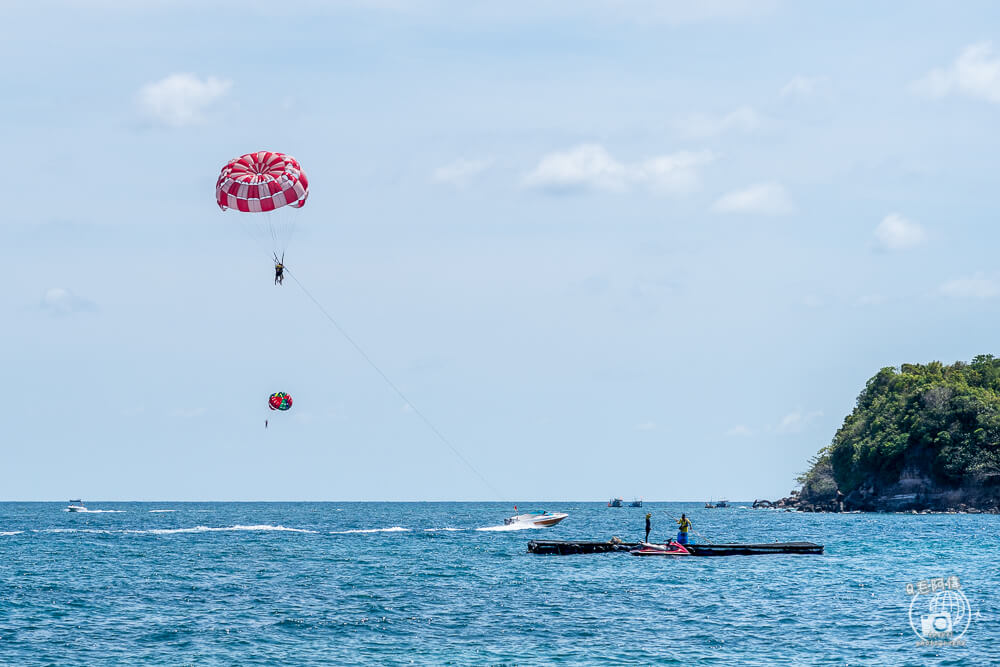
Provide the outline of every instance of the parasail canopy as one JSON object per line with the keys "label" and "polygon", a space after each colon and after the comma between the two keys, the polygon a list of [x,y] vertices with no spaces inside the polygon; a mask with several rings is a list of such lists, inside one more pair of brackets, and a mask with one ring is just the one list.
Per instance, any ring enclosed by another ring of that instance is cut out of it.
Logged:
{"label": "parasail canopy", "polygon": [[304,205],[309,193],[308,179],[297,160],[283,153],[267,151],[258,151],[230,160],[222,169],[216,185],[216,197],[219,207],[223,210],[230,208],[249,213],[269,212],[285,206],[300,208]]}
{"label": "parasail canopy", "polygon": [[268,402],[269,408],[272,410],[286,411],[291,408],[293,400],[291,396],[284,392],[277,392],[270,395]]}

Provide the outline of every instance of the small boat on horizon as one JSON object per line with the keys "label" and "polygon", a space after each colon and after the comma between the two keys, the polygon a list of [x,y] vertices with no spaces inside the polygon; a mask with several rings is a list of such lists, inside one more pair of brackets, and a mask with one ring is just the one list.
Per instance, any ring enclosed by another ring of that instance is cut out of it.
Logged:
{"label": "small boat on horizon", "polygon": [[[504,519],[504,525],[511,525],[520,524],[535,527],[548,527],[556,525],[568,516],[568,513],[554,512],[550,512],[543,510],[535,510],[513,516]],[[518,509],[515,505],[515,513]]]}
{"label": "small boat on horizon", "polygon": [[66,511],[73,512],[86,512],[87,510],[83,503],[82,499],[70,499]]}
{"label": "small boat on horizon", "polygon": [[705,508],[729,508],[730,506],[729,502],[725,500],[721,500],[714,503],[714,505],[711,500],[705,504]]}
{"label": "small boat on horizon", "polygon": [[620,498],[612,498],[608,503],[607,507],[623,507],[624,499],[619,497]]}
{"label": "small boat on horizon", "polygon": [[642,500],[640,499],[634,499],[629,505],[629,507],[642,507]]}

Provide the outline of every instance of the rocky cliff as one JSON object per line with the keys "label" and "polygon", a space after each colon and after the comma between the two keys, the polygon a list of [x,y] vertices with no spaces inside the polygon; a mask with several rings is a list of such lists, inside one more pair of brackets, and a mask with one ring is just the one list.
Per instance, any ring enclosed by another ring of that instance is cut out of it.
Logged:
{"label": "rocky cliff", "polygon": [[981,354],[968,363],[958,362],[949,366],[936,362],[882,369],[865,384],[856,405],[830,443],[813,459],[809,470],[799,478],[801,490],[771,505],[815,511],[1000,511],[1000,359]]}

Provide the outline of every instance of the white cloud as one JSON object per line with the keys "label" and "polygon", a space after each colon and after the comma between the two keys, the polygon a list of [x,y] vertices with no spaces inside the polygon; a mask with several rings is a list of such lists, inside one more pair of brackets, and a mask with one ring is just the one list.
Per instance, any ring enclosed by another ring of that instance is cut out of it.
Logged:
{"label": "white cloud", "polygon": [[784,416],[775,429],[778,433],[796,433],[801,431],[813,420],[823,415],[822,411],[816,411],[805,413],[799,411],[795,411]]}
{"label": "white cloud", "polygon": [[462,186],[466,185],[476,176],[488,169],[493,163],[493,159],[459,159],[449,164],[435,169],[432,174],[431,179],[434,183]]}
{"label": "white cloud", "polygon": [[672,154],[650,158],[637,164],[628,166],[629,175],[635,182],[646,185],[653,190],[672,193],[683,193],[696,189],[700,181],[699,168],[713,161],[715,156],[709,151],[683,151]]}
{"label": "white cloud", "polygon": [[715,211],[725,213],[754,213],[770,215],[777,215],[789,213],[795,209],[785,189],[781,184],[772,182],[756,184],[744,189],[727,193],[715,202],[712,207]]}
{"label": "white cloud", "polygon": [[525,184],[531,187],[559,191],[582,189],[597,189],[615,191],[625,190],[626,173],[625,166],[613,158],[602,146],[594,144],[585,144],[565,152],[551,153],[543,157],[533,171],[525,177]]}
{"label": "white cloud", "polygon": [[92,302],[76,295],[70,290],[66,288],[52,287],[44,293],[40,305],[41,309],[53,315],[61,316],[85,312],[93,312],[97,310],[96,305]]}
{"label": "white cloud", "polygon": [[[635,24],[647,28],[652,25],[675,25],[752,20],[775,11],[779,4],[777,0],[672,0],[576,0],[572,3],[544,1],[518,4],[516,16],[520,20],[553,22],[586,20],[597,25]],[[322,6],[341,4],[346,1],[369,10],[373,4],[380,9],[396,9],[413,14],[445,13],[452,4],[438,0],[415,3],[402,0],[338,0],[338,2],[323,2]],[[464,3],[468,6],[463,14],[472,13],[480,20],[488,19],[497,26],[516,20],[506,3]]]}
{"label": "white cloud", "polygon": [[640,423],[635,426],[635,430],[640,431],[651,431],[656,429],[657,425],[651,421]]}
{"label": "white cloud", "polygon": [[946,282],[938,288],[939,293],[947,297],[960,298],[986,299],[1000,296],[1000,285],[994,280],[977,274],[978,276],[954,279]]}
{"label": "white cloud", "polygon": [[780,93],[781,97],[787,98],[804,97],[810,97],[823,92],[828,85],[828,80],[824,77],[810,77],[799,75],[794,77],[781,88]]}
{"label": "white cloud", "polygon": [[819,295],[815,294],[806,294],[801,300],[801,304],[809,308],[817,308],[822,307],[825,303],[823,299]]}
{"label": "white cloud", "polygon": [[232,81],[209,77],[203,80],[192,74],[179,73],[170,75],[161,80],[147,84],[140,89],[138,96],[138,104],[145,114],[152,120],[174,127],[196,124],[205,121],[205,112],[215,103],[227,94],[232,85]]}
{"label": "white cloud", "polygon": [[891,213],[884,218],[875,229],[874,234],[880,248],[887,250],[897,250],[909,248],[923,243],[926,239],[926,233],[920,225],[896,213]]}
{"label": "white cloud", "polygon": [[524,185],[551,192],[562,193],[595,190],[614,192],[623,192],[634,186],[645,187],[654,191],[672,193],[683,193],[697,188],[700,180],[699,168],[714,160],[713,153],[706,151],[693,152],[685,151],[653,157],[633,163],[622,163],[611,156],[603,146],[596,144],[584,144],[563,152],[556,152],[543,156],[536,167],[524,177]]}
{"label": "white cloud", "polygon": [[717,136],[730,131],[750,132],[760,127],[761,119],[754,109],[747,106],[743,106],[725,115],[717,116],[702,114],[694,114],[678,120],[674,123],[675,127],[685,135],[694,138],[707,138]]}
{"label": "white cloud", "polygon": [[983,42],[967,46],[949,67],[934,69],[912,85],[914,91],[932,97],[942,97],[954,93],[958,93],[1000,104],[1000,57],[995,56],[991,42]]}
{"label": "white cloud", "polygon": [[732,427],[725,432],[725,436],[736,437],[746,437],[752,435],[753,431],[747,425],[739,424]]}
{"label": "white cloud", "polygon": [[[590,7],[599,9],[609,20],[622,20],[629,17],[647,26],[651,20],[672,24],[680,24],[724,20],[740,20],[760,16],[774,11],[778,3],[774,0],[701,0],[694,2],[679,0],[624,0],[612,3],[589,1],[565,5],[554,3],[554,5],[562,8],[571,7],[570,11],[575,15],[579,13],[579,7]],[[547,3],[536,3],[543,6]]]}

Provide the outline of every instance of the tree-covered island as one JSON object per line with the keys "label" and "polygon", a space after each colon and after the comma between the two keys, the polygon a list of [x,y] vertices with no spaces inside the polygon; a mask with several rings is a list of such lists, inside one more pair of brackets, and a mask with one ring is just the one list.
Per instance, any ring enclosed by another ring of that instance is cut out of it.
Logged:
{"label": "tree-covered island", "polygon": [[801,490],[775,504],[811,511],[850,511],[959,510],[1000,512],[1000,360],[990,355],[978,355],[970,363],[958,362],[948,366],[937,362],[883,368],[866,383],[852,412],[847,416],[831,442],[812,459],[810,469],[799,478]]}

